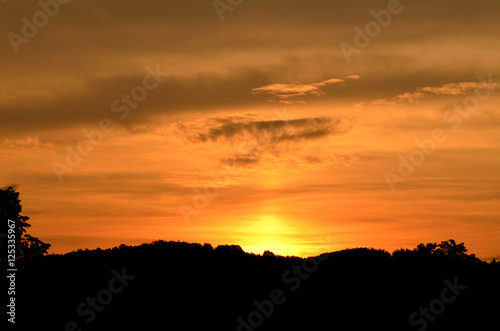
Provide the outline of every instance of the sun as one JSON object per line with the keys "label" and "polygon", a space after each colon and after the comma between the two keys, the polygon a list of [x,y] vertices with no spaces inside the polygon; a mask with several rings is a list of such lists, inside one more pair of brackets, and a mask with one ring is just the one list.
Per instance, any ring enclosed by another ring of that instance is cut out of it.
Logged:
{"label": "sun", "polygon": [[245,237],[244,244],[241,245],[246,252],[251,252],[257,254],[261,254],[266,250],[272,251],[273,253],[281,255],[293,255],[300,256],[301,253],[299,248],[293,241],[293,236],[296,232],[293,228],[280,218],[273,215],[263,215],[256,217],[255,221],[252,222],[244,227]]}

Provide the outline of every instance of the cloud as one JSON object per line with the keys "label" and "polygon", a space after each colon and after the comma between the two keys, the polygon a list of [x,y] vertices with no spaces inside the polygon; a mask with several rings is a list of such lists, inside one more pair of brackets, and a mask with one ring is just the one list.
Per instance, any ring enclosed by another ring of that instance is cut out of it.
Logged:
{"label": "cloud", "polygon": [[473,82],[460,82],[456,83],[448,83],[435,86],[418,87],[414,92],[405,92],[394,97],[389,100],[379,99],[371,102],[372,105],[396,105],[400,103],[415,103],[422,99],[437,96],[450,96],[465,95],[477,89],[494,88],[498,89],[499,87],[495,83]]}
{"label": "cloud", "polygon": [[[189,167],[179,170],[170,170],[159,178],[163,181],[185,187],[202,187],[216,178],[222,178],[225,186],[234,186],[252,183],[256,176],[273,176],[288,173],[300,173],[323,169],[329,166],[347,166],[356,161],[356,157],[339,153],[339,147],[334,147],[336,136],[346,133],[350,129],[347,121],[339,118],[323,117],[300,118],[285,120],[256,120],[256,114],[245,113],[236,116],[212,117],[185,122],[167,124],[161,129],[156,129],[156,134],[163,136],[170,142],[164,145],[167,154],[172,156],[176,153],[183,157],[189,158]],[[328,145],[333,148],[324,148]]]}
{"label": "cloud", "polygon": [[424,93],[420,92],[416,92],[410,93],[411,92],[406,92],[404,93],[394,97],[395,100],[412,102],[416,101],[416,100],[424,97],[425,96]]}
{"label": "cloud", "polygon": [[27,136],[28,137],[20,138],[6,138],[2,140],[2,146],[9,148],[34,149],[46,148],[47,149],[53,149],[54,146],[52,142],[42,143],[40,142],[39,138],[35,137],[31,137]]}
{"label": "cloud", "polygon": [[223,140],[233,142],[237,140],[253,138],[259,140],[272,142],[299,141],[311,139],[317,139],[327,135],[339,133],[341,120],[328,117],[316,117],[314,118],[306,118],[286,120],[264,121],[246,121],[242,122],[230,120],[223,124],[211,128],[194,136],[190,135],[189,139],[193,142],[202,142]]}
{"label": "cloud", "polygon": [[452,83],[444,84],[440,86],[433,86],[423,87],[418,90],[426,92],[437,95],[461,95],[466,93],[474,89],[481,87],[482,83],[476,82],[461,82],[457,83]]}
{"label": "cloud", "polygon": [[[277,162],[277,158],[300,168],[308,167],[307,164],[329,162],[337,158],[330,155],[318,155],[318,150],[324,149],[324,144],[329,143],[333,137],[347,133],[351,129],[348,121],[339,118],[327,117],[316,117],[274,120],[258,120],[249,116],[231,116],[219,118],[209,118],[202,120],[173,124],[156,132],[167,137],[169,141],[176,141],[175,146],[166,146],[175,149],[184,148],[188,154],[210,152],[211,158],[231,166],[236,164],[242,167],[254,167],[265,159],[267,163]],[[183,135],[184,141],[179,137]]]}
{"label": "cloud", "polygon": [[258,156],[250,154],[240,154],[242,155],[237,155],[233,157],[224,159],[221,159],[222,163],[228,164],[232,165],[237,164],[241,166],[245,166],[249,165],[256,164],[261,160]]}
{"label": "cloud", "polygon": [[[120,113],[116,113],[111,110],[111,103],[123,95],[131,93],[131,89],[143,83],[143,77],[148,73],[142,66],[134,74],[126,75],[117,74],[99,78],[91,77],[86,77],[79,88],[65,89],[64,84],[55,89],[49,96],[32,95],[39,90],[31,88],[23,91],[24,97],[16,99],[16,103],[0,104],[0,135],[23,134],[32,134],[40,129],[51,129],[72,128],[83,125],[90,128],[95,127],[101,119],[105,117],[109,118],[117,125],[130,126],[139,123],[147,122],[150,117],[179,113],[189,109],[196,109],[200,111],[209,111],[215,107],[226,108],[261,102],[247,92],[252,86],[269,82],[268,75],[260,70],[240,68],[229,74],[198,74],[193,76],[173,75],[164,78],[157,88],[148,92],[147,97],[134,108],[130,108],[129,116],[124,120],[119,119]],[[169,67],[161,67],[161,71],[168,71]]]}
{"label": "cloud", "polygon": [[410,93],[408,92],[394,97],[403,100],[405,99],[420,98],[427,96],[440,95],[449,95],[453,96],[458,95],[465,95],[473,90],[477,89],[490,88],[498,88],[495,83],[489,83],[487,84],[483,82],[460,82],[456,83],[450,83],[444,84],[437,86],[430,86],[418,88],[416,92]]}
{"label": "cloud", "polygon": [[[344,79],[332,78],[318,83],[304,84],[299,83],[283,84],[272,84],[252,89],[252,94],[264,94],[271,95],[273,98],[267,101],[285,103],[289,104],[294,102],[303,102],[295,100],[300,97],[313,96],[321,96],[327,94],[322,88],[328,85],[344,82]],[[345,77],[349,79],[358,79],[360,76],[354,75]]]}

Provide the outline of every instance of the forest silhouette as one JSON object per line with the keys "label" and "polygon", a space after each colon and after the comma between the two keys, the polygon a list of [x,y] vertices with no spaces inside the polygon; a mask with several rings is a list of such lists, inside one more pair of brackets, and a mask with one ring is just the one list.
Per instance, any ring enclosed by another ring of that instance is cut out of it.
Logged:
{"label": "forest silhouette", "polygon": [[[450,239],[439,243],[423,243],[412,249],[400,249],[390,253],[382,249],[356,248],[327,253],[306,259],[292,256],[280,256],[268,251],[260,255],[244,252],[238,245],[221,245],[214,248],[209,244],[164,241],[160,240],[136,246],[121,245],[110,249],[82,249],[64,254],[47,254],[48,245],[34,237],[29,254],[21,255],[17,262],[16,300],[17,304],[16,325],[20,330],[40,329],[45,330],[301,330],[488,330],[499,325],[500,263],[487,263],[468,253],[465,244]],[[2,202],[1,222],[5,224],[6,206],[19,204],[18,195],[8,202]],[[9,217],[20,216],[20,208],[10,209]]]}

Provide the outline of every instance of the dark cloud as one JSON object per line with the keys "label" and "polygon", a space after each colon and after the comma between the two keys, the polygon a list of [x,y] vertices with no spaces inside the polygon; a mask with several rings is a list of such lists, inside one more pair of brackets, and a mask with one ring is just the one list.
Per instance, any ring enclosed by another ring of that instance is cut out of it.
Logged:
{"label": "dark cloud", "polygon": [[220,159],[223,164],[227,164],[233,166],[246,166],[253,165],[259,163],[260,159],[260,155],[244,154],[240,154],[242,155],[237,155],[231,158]]}
{"label": "dark cloud", "polygon": [[[387,1],[358,0],[351,2],[278,0],[271,3],[261,0],[243,3],[227,15],[227,19],[221,24],[211,1],[149,0],[141,1],[123,0],[83,0],[61,5],[57,14],[26,44],[20,45],[21,53],[15,54],[7,37],[0,40],[0,56],[3,61],[0,100],[0,129],[3,134],[24,133],[44,129],[49,130],[84,125],[93,125],[103,117],[112,117],[109,107],[112,101],[142,81],[145,65],[155,66],[157,62],[171,74],[124,122],[118,120],[116,124],[128,125],[149,119],[151,115],[233,108],[259,104],[272,97],[276,102],[301,97],[317,100],[321,98],[335,101],[388,98],[426,86],[437,86],[451,82],[474,82],[478,74],[486,75],[497,71],[498,55],[493,47],[500,31],[495,16],[500,8],[500,2],[482,0],[472,3],[465,1],[421,1],[403,4],[404,9],[353,61],[348,67],[339,47],[341,41],[353,43],[355,25],[362,27],[373,18],[369,11],[387,8]],[[5,36],[10,32],[21,33],[22,17],[30,18],[41,9],[36,0],[0,1],[0,33]],[[342,77],[359,73],[361,78],[345,85],[318,86],[332,77]],[[471,52],[461,50],[466,44]]]}
{"label": "dark cloud", "polygon": [[[114,113],[111,109],[111,105],[114,100],[120,99],[123,94],[130,94],[133,88],[142,84],[143,78],[147,71],[140,74],[134,75],[123,75],[102,79],[93,79],[87,82],[84,87],[78,90],[59,92],[53,97],[24,98],[16,104],[0,107],[0,128],[3,134],[24,131],[30,132],[35,131],[59,129],[81,125],[96,126],[101,119],[105,117],[110,118],[116,125],[127,126],[138,122],[147,121],[151,116],[175,114],[188,109],[210,110],[214,107],[228,107],[259,102],[249,92],[253,87],[269,81],[265,74],[257,70],[240,70],[229,76],[197,75],[196,77],[179,77],[174,75],[166,76],[156,89],[147,92],[147,97],[134,108],[129,107],[128,117],[120,120],[121,112]],[[162,72],[168,72],[168,68],[161,68]],[[124,106],[121,101],[119,106]]]}
{"label": "dark cloud", "polygon": [[[237,121],[233,119],[223,119],[211,122],[213,126],[196,133],[195,129],[180,123],[179,128],[184,131],[185,136],[190,143],[215,143],[230,144],[235,147],[236,152],[232,156],[220,159],[222,163],[230,165],[248,166],[256,164],[261,160],[264,154],[269,153],[279,157],[283,153],[287,153],[287,145],[316,140],[339,134],[344,134],[351,128],[341,119],[326,117],[313,117],[287,120],[263,121]],[[210,122],[205,124],[209,126]]]}
{"label": "dark cloud", "polygon": [[238,138],[241,139],[255,138],[272,142],[297,141],[316,139],[332,134],[337,134],[343,132],[341,126],[342,121],[339,119],[335,119],[328,117],[317,117],[313,118],[305,118],[289,120],[263,121],[254,121],[238,122],[230,121],[220,125],[210,128],[205,132],[200,133],[194,136],[188,136],[192,142],[205,142],[210,141],[214,142],[223,139],[229,141],[233,141]]}
{"label": "dark cloud", "polygon": [[309,163],[319,163],[323,161],[318,157],[316,156],[307,156],[303,158],[305,159],[303,160],[305,160]]}

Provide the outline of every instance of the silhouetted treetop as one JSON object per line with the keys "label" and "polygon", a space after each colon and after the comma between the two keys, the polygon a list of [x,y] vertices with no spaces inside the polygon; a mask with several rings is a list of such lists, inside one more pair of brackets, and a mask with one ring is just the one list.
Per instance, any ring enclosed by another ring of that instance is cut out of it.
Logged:
{"label": "silhouetted treetop", "polygon": [[6,246],[7,242],[5,234],[9,233],[9,229],[15,231],[16,258],[22,259],[25,258],[31,258],[44,255],[51,245],[43,242],[37,238],[26,233],[26,229],[32,226],[28,223],[29,217],[21,215],[22,209],[19,197],[19,193],[14,190],[12,186],[5,189],[0,189],[0,216],[1,232],[3,236],[0,240],[0,248],[2,253],[0,255],[0,263],[6,260],[6,256],[4,255],[7,251]]}
{"label": "silhouetted treetop", "polygon": [[450,259],[455,260],[464,260],[468,259],[475,260],[476,258],[474,254],[466,254],[467,250],[464,243],[457,244],[455,240],[450,239],[447,241],[443,241],[439,244],[435,243],[429,243],[425,244],[421,243],[413,250],[405,249],[402,248],[393,252],[393,257],[401,258],[402,257],[419,257],[423,258],[438,257]]}
{"label": "silhouetted treetop", "polygon": [[266,250],[263,252],[263,256],[265,257],[269,256],[270,257],[275,257],[275,254],[272,252],[268,250]]}
{"label": "silhouetted treetop", "polygon": [[233,255],[237,256],[240,255],[244,255],[245,253],[242,248],[238,245],[220,245],[216,247],[215,251],[216,253],[220,253],[228,255]]}

